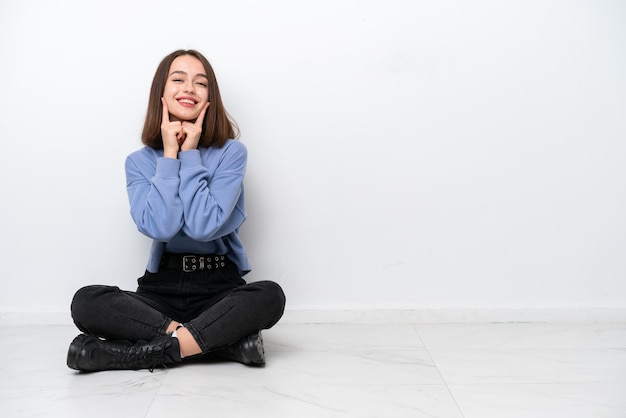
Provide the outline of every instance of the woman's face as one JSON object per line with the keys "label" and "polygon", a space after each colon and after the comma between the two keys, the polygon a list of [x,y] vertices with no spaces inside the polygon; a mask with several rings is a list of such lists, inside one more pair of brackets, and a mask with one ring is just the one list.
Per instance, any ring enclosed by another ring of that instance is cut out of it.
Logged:
{"label": "woman's face", "polygon": [[190,55],[183,55],[175,58],[170,67],[167,80],[164,89],[163,96],[166,102],[170,116],[170,120],[189,121],[195,121],[201,111],[208,100],[208,79],[202,64],[198,59]]}

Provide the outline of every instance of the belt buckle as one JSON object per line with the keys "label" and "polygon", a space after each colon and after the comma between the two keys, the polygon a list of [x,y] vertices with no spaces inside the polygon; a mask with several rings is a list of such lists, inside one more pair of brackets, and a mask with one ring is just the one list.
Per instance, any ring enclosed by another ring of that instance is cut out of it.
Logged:
{"label": "belt buckle", "polygon": [[[194,272],[197,268],[196,261],[197,263],[196,256],[191,256],[187,255],[189,256],[183,256],[182,259],[182,268],[184,272]],[[190,266],[191,263],[191,268]]]}

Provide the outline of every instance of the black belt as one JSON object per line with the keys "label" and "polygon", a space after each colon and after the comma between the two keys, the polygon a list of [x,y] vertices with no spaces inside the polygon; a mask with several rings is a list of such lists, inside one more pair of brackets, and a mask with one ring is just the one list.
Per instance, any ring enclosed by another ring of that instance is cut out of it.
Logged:
{"label": "black belt", "polygon": [[228,258],[224,255],[207,255],[185,254],[164,253],[161,259],[161,267],[176,269],[186,272],[191,272],[224,268],[227,264]]}

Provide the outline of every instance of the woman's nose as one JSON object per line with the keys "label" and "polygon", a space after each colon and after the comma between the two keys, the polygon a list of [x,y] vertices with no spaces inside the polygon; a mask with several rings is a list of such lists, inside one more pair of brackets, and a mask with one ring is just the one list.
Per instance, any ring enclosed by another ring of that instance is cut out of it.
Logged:
{"label": "woman's nose", "polygon": [[191,93],[195,92],[195,90],[193,82],[186,82],[184,86],[184,90],[185,92],[189,92]]}

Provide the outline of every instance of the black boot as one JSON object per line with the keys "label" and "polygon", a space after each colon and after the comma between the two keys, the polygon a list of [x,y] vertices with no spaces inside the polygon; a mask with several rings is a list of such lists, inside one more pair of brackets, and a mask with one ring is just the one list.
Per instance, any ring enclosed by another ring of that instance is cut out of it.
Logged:
{"label": "black boot", "polygon": [[261,333],[260,331],[244,338],[238,342],[226,348],[211,353],[207,356],[211,359],[233,361],[252,366],[261,367],[265,365],[265,355]]}
{"label": "black boot", "polygon": [[141,341],[134,343],[127,341],[112,341],[102,340],[93,336],[82,334],[74,339],[69,348],[67,359],[67,364],[70,368],[83,371],[124,370],[148,369],[152,371],[155,367],[164,366],[181,362],[181,357],[178,339],[170,335],[166,335],[156,338],[149,342]]}

